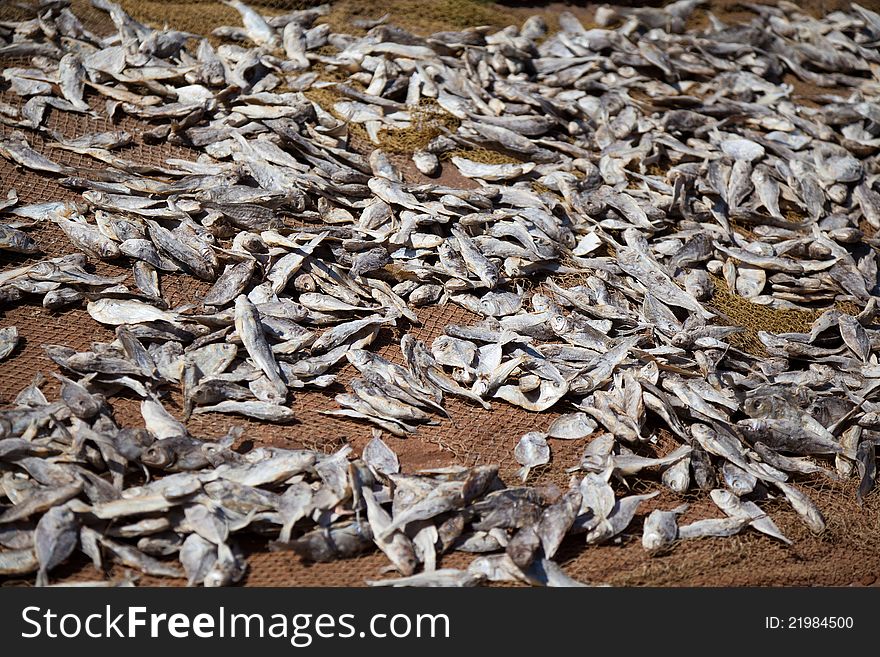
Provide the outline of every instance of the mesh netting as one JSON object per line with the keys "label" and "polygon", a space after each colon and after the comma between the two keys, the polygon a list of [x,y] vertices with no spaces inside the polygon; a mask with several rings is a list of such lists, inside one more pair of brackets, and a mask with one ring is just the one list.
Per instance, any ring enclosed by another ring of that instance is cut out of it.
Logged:
{"label": "mesh netting", "polygon": [[[640,545],[641,521],[652,510],[690,503],[682,524],[719,514],[705,495],[678,495],[664,489],[658,497],[645,503],[631,527],[613,544],[589,547],[576,537],[566,539],[557,558],[573,578],[623,585],[828,585],[871,584],[880,572],[880,496],[871,496],[862,508],[855,503],[855,482],[832,482],[818,476],[803,483],[827,519],[827,530],[820,538],[809,533],[785,501],[773,500],[766,507],[782,531],[796,542],[789,548],[753,532],[730,538],[684,542],[663,556],[649,557]],[[536,415],[498,401],[490,412],[452,397],[446,406],[450,416],[437,426],[423,426],[410,439],[383,437],[398,454],[404,471],[450,464],[498,463],[503,480],[515,483],[514,445],[525,432],[545,429],[566,407]],[[232,425],[244,427],[243,439],[253,444],[332,451],[349,442],[358,453],[371,437],[371,425],[325,416],[320,411],[335,408],[333,397],[357,372],[348,363],[338,371],[339,384],[325,391],[296,392],[292,406],[299,423],[282,427],[230,416],[196,415],[187,424],[192,435],[206,439],[222,437]],[[113,333],[93,321],[81,307],[55,313],[34,305],[21,304],[0,308],[0,325],[17,325],[23,340],[15,356],[0,365],[0,403],[6,404],[38,374],[56,370],[41,345],[61,343],[82,351],[93,342],[113,340]],[[402,10],[413,3],[394,0],[379,7],[353,1],[336,3],[325,21],[356,34],[353,17],[375,18],[386,11],[412,29],[424,32],[485,24],[498,26],[518,22],[536,11],[527,7],[506,8],[470,0],[419,3],[419,17]],[[289,552],[268,552],[264,540],[243,539],[249,565],[243,584],[253,586],[362,585],[364,580],[377,577],[388,561],[380,552],[334,563],[308,564]],[[46,125],[66,137],[107,130],[125,130],[134,136],[133,144],[118,151],[121,156],[145,164],[164,165],[167,158],[195,159],[197,153],[181,146],[144,144],[142,134],[150,125],[128,116],[117,122],[49,109]],[[138,21],[205,34],[218,25],[239,25],[236,11],[215,1],[122,0],[123,5]],[[76,200],[79,196],[49,176],[40,176],[0,159],[0,195],[14,187],[25,204],[53,200]],[[551,441],[552,462],[533,472],[532,484],[566,487],[569,477],[565,469],[577,463],[586,441]],[[413,335],[429,344],[449,324],[470,324],[478,318],[455,305],[418,309],[421,325],[411,328]],[[202,298],[209,285],[190,276],[162,274],[162,293],[173,307]],[[43,224],[31,233],[44,251],[38,258],[74,252],[66,237],[53,225]],[[80,168],[100,168],[101,164],[86,156],[51,148],[39,134],[28,134],[34,148],[61,163]],[[83,0],[73,0],[72,8],[90,30],[103,34],[113,29],[108,17]],[[100,577],[82,558],[65,565],[54,575],[61,581],[89,580]],[[371,349],[400,364],[399,333],[384,328]],[[142,425],[136,399],[114,398],[114,415],[121,425]],[[270,14],[317,4],[298,0],[258,0],[252,3]],[[439,182],[463,187],[474,184],[446,163]],[[750,331],[773,330],[773,315],[761,314],[744,319]],[[405,154],[393,158],[410,181],[425,182]],[[22,20],[30,14],[6,2],[0,4],[0,20]],[[442,557],[442,567],[465,567],[473,556],[455,552]],[[657,444],[648,448],[659,456],[671,451],[676,443],[661,431]],[[0,252],[0,270],[30,261],[28,257]],[[658,489],[656,473],[653,480],[631,479],[634,494]],[[180,417],[182,398],[174,392],[165,402],[167,410]],[[140,585],[183,585],[185,581],[140,577]],[[119,274],[122,270],[109,263],[96,263],[98,274]],[[19,106],[19,97],[2,91],[0,102]],[[592,24],[592,10],[575,9],[586,26]],[[52,379],[43,387],[50,400],[58,391]],[[712,9],[721,19],[728,15],[722,3],[712,3]],[[558,7],[541,8],[551,26]],[[6,60],[3,67],[26,65],[26,61]],[[93,107],[103,116],[99,100],[92,98]],[[0,125],[0,135],[12,130]],[[15,579],[4,584],[26,584]]]}

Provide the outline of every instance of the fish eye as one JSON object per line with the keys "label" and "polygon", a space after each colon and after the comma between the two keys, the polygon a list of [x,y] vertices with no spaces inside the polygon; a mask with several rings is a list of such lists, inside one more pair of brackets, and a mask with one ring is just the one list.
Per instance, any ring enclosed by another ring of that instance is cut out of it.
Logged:
{"label": "fish eye", "polygon": [[162,462],[168,460],[168,455],[165,450],[161,447],[155,445],[148,448],[144,453],[145,457],[157,462]]}

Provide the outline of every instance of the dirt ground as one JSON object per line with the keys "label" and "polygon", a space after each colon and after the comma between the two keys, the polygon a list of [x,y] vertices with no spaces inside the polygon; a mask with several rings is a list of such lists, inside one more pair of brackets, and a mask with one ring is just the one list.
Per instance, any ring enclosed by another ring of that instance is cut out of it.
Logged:
{"label": "dirt ground", "polygon": [[[796,541],[790,548],[752,531],[730,539],[707,539],[679,544],[666,554],[649,558],[640,543],[642,520],[652,510],[690,503],[682,522],[719,515],[705,495],[676,495],[667,491],[644,505],[626,533],[613,544],[587,547],[577,539],[568,539],[560,551],[559,559],[570,575],[587,582],[645,586],[693,586],[872,585],[880,575],[880,495],[870,495],[863,508],[855,503],[855,481],[833,482],[818,475],[803,482],[827,519],[827,531],[819,537],[812,535],[783,501],[773,500],[766,507],[784,533]],[[434,427],[425,427],[408,440],[383,436],[398,453],[404,470],[451,464],[498,463],[505,482],[514,483],[513,447],[525,432],[545,429],[565,408],[537,415],[499,402],[488,412],[452,398],[448,407],[451,418]],[[538,12],[554,30],[560,10],[571,10],[587,26],[593,25],[596,4],[564,3],[499,4],[467,0],[388,0],[380,5],[354,0],[337,0],[326,20],[339,30],[358,33],[351,27],[353,19],[374,19],[388,11],[390,20],[421,34],[482,24],[499,27],[520,22]],[[96,324],[81,308],[55,313],[30,304],[0,308],[0,325],[17,325],[24,340],[14,357],[0,365],[0,404],[7,403],[38,373],[55,371],[41,345],[59,343],[82,349],[94,341],[110,341],[113,334]],[[370,438],[370,426],[323,416],[318,411],[336,407],[332,399],[342,386],[325,391],[297,393],[292,406],[300,421],[292,426],[274,426],[226,416],[196,415],[187,425],[193,435],[207,439],[223,436],[231,425],[243,426],[248,443],[333,450],[349,442],[358,452]],[[380,552],[336,563],[308,565],[292,554],[268,552],[264,542],[253,538],[243,545],[250,554],[245,586],[356,586],[379,575],[388,562]],[[239,25],[238,13],[215,1],[121,0],[124,7],[139,21],[204,34],[220,24]],[[15,187],[24,203],[78,198],[51,178],[37,176],[0,159],[0,193]],[[551,441],[552,462],[533,475],[535,483],[564,488],[568,483],[566,469],[576,463],[588,441]],[[168,157],[194,158],[196,153],[184,147],[144,144],[138,135],[145,127],[130,117],[115,125],[136,135],[135,142],[123,155],[142,162],[161,163]],[[410,331],[429,344],[449,323],[466,324],[477,318],[456,306],[419,309],[421,324]],[[205,293],[207,285],[188,276],[162,276],[163,292],[172,306],[191,302]],[[75,117],[51,110],[49,125],[67,136],[111,129],[109,120]],[[712,1],[692,18],[695,27],[707,23],[707,10],[725,22],[749,21],[754,15],[732,3]],[[73,251],[63,235],[51,227],[42,227],[33,234],[48,257]],[[97,33],[111,26],[106,17],[82,0],[73,0],[74,9]],[[120,398],[114,405],[115,418],[122,424],[141,424],[136,399]],[[71,563],[57,574],[67,581],[94,579],[100,575],[83,559]],[[398,334],[385,330],[376,345],[383,356],[399,362]],[[254,2],[268,12],[280,12],[313,3],[290,0]],[[73,166],[94,167],[89,158],[62,151],[51,151],[52,158]],[[816,15],[849,5],[837,1],[800,3],[801,8]],[[663,455],[675,447],[673,441],[661,433],[656,445],[645,448],[645,455]],[[446,164],[439,182],[460,185],[472,184]],[[450,554],[443,557],[441,567],[464,567],[471,555]],[[410,181],[426,181],[402,155],[396,158]],[[633,484],[633,492],[660,488],[656,475]],[[0,253],[0,269],[27,262],[27,258]],[[20,11],[0,1],[0,20],[22,18]],[[140,578],[140,585],[184,585],[183,581]],[[795,92],[806,97],[829,91],[799,84]],[[172,413],[180,412],[180,397],[172,394],[166,405]],[[51,153],[40,136],[31,136],[36,150]],[[343,383],[354,374],[348,364],[338,374]],[[0,102],[18,103],[16,96],[3,90]],[[111,264],[99,263],[100,274],[118,271]],[[50,399],[56,390],[53,380],[44,387]],[[880,10],[880,1],[864,1],[863,5]],[[0,585],[23,585],[21,581],[7,580]]]}

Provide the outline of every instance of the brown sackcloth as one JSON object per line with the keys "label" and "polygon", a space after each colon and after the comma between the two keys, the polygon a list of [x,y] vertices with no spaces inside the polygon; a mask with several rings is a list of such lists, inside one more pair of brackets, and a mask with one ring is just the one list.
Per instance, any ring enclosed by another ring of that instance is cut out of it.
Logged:
{"label": "brown sackcloth", "polygon": [[[661,556],[649,557],[640,544],[643,518],[653,509],[691,504],[681,523],[722,515],[705,494],[676,495],[664,489],[654,474],[654,480],[635,480],[631,493],[662,489],[662,494],[644,505],[628,530],[613,544],[587,547],[578,537],[567,539],[557,557],[568,573],[579,580],[620,585],[871,585],[880,573],[880,495],[869,496],[863,508],[855,503],[855,481],[836,483],[817,475],[802,482],[827,518],[827,532],[816,538],[782,499],[764,505],[784,533],[796,542],[791,548],[750,530],[734,538],[688,541]],[[566,407],[537,415],[497,401],[490,412],[451,397],[447,407],[450,417],[405,439],[382,436],[399,455],[404,471],[450,464],[498,463],[504,481],[516,484],[513,448],[526,431],[543,431]],[[92,320],[81,306],[60,313],[44,310],[34,295],[25,303],[0,307],[0,326],[17,325],[23,342],[12,357],[0,365],[0,403],[6,404],[38,374],[57,370],[45,354],[42,344],[64,344],[81,350],[94,341],[111,341],[112,333]],[[223,415],[194,415],[187,425],[192,435],[208,439],[223,436],[231,425],[243,426],[246,443],[333,450],[349,442],[358,454],[372,434],[370,425],[321,415],[318,411],[336,408],[333,396],[343,388],[338,386],[323,392],[296,392],[292,405],[299,422],[284,427]],[[307,564],[291,553],[268,551],[264,540],[243,538],[249,565],[244,586],[362,585],[366,579],[380,579],[388,560],[379,553],[327,564]],[[140,162],[162,165],[168,157],[195,159],[198,153],[180,146],[144,144],[140,136],[147,125],[128,116],[117,122],[49,109],[46,124],[66,137],[120,128],[133,134],[135,144],[119,151],[121,156]],[[237,13],[219,2],[204,0],[197,3],[122,0],[126,10],[147,23],[203,33],[220,24],[240,25]],[[53,177],[34,174],[0,158],[0,195],[15,187],[23,204],[79,197],[77,193],[59,186]],[[551,440],[552,463],[532,473],[529,482],[567,487],[567,468],[575,465],[588,441]],[[452,305],[418,309],[421,325],[410,328],[414,335],[429,344],[448,324],[470,324],[477,316]],[[61,231],[49,223],[30,232],[44,251],[36,259],[0,252],[0,269],[75,251]],[[162,291],[172,306],[198,302],[208,285],[190,276],[161,274]],[[34,148],[61,163],[89,169],[102,166],[90,158],[51,148],[40,134],[27,133]],[[93,32],[102,34],[114,29],[108,17],[83,0],[73,0],[73,10]],[[77,581],[103,578],[85,559],[76,559],[53,574],[53,581]],[[116,420],[122,425],[142,425],[136,399],[116,398],[113,405]],[[385,329],[371,349],[400,363],[399,333]],[[676,443],[661,430],[658,442],[644,450],[645,455],[666,454]],[[0,20],[20,20],[30,16],[6,2],[0,3]],[[466,567],[472,555],[454,553],[442,557],[442,567]],[[253,5],[287,11],[307,4],[286,0],[271,0]],[[204,23],[174,24],[173,18],[191,11],[195,5]],[[140,585],[183,585],[185,581],[142,577]],[[96,271],[105,275],[125,271],[109,263],[95,263]],[[179,416],[181,399],[175,392],[165,403],[169,411]],[[22,102],[14,93],[2,91],[0,101],[17,106]],[[339,382],[345,384],[356,371],[348,364],[339,371]],[[518,22],[533,12],[518,7],[509,22]],[[103,101],[90,94],[91,106],[104,117]],[[52,379],[43,389],[51,400],[58,388]],[[28,65],[26,60],[6,60],[2,67]],[[724,19],[724,4],[715,2],[711,8]],[[20,580],[4,580],[0,585],[27,584]],[[411,166],[404,169],[414,180],[418,175]],[[0,124],[0,133],[7,136],[12,129]],[[563,5],[552,5],[543,11],[558,11]],[[465,6],[472,0],[462,0],[453,4]],[[337,3],[351,10],[351,3]]]}

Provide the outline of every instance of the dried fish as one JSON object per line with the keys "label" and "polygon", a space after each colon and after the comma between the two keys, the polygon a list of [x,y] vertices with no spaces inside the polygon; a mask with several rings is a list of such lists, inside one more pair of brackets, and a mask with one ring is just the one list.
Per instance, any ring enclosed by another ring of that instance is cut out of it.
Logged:
{"label": "dried fish", "polygon": [[0,329],[0,360],[6,359],[15,349],[19,342],[19,335],[17,327],[13,326],[10,326]]}
{"label": "dried fish", "polygon": [[531,432],[526,434],[521,438],[514,451],[514,454],[518,463],[523,466],[518,473],[524,482],[533,468],[550,462],[550,449],[548,444],[544,435],[538,432]]}
{"label": "dried fish", "polygon": [[677,523],[677,516],[685,512],[688,507],[686,504],[669,511],[655,510],[646,518],[643,530],[642,545],[647,551],[655,553],[671,546],[678,537],[679,529]]}

